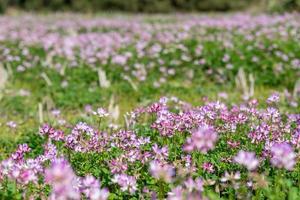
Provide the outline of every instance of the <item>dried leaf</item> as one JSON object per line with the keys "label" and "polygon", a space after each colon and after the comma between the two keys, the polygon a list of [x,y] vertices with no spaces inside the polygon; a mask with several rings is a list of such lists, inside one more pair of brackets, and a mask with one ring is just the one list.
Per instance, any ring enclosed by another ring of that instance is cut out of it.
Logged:
{"label": "dried leaf", "polygon": [[254,89],[255,83],[255,79],[252,73],[250,74],[249,75],[250,89],[249,93],[249,97],[255,96],[254,95]]}
{"label": "dried leaf", "polygon": [[117,121],[119,117],[120,113],[119,107],[120,106],[116,105],[115,104],[114,96],[112,96],[110,100],[110,105],[109,103],[108,112],[111,114],[109,115],[112,121]]}
{"label": "dried leaf", "polygon": [[52,86],[52,82],[49,78],[46,73],[42,73],[41,75],[43,79],[44,79],[48,86]]}
{"label": "dried leaf", "polygon": [[[254,95],[255,78],[254,78],[253,74],[249,74],[249,80],[247,80],[247,77],[245,71],[244,72],[243,68],[240,68],[237,75],[235,79],[236,83],[236,87],[241,90],[245,99],[248,99]],[[250,83],[250,87],[249,88],[248,82]]]}
{"label": "dried leaf", "polygon": [[300,95],[300,79],[298,79],[295,84],[293,92],[293,96],[296,100]]}
{"label": "dried leaf", "polygon": [[137,86],[132,80],[129,76],[125,75],[123,75],[123,78],[129,82],[132,88],[136,91],[138,91],[138,87]]}
{"label": "dried leaf", "polygon": [[43,108],[42,103],[39,103],[38,106],[38,111],[39,121],[41,125],[44,121],[43,118]]}
{"label": "dried leaf", "polygon": [[3,90],[8,79],[8,73],[3,66],[4,65],[0,65],[0,90]]}
{"label": "dried leaf", "polygon": [[104,72],[100,67],[98,70],[99,83],[100,87],[104,88],[108,88],[110,87],[110,83],[106,76],[105,70]]}

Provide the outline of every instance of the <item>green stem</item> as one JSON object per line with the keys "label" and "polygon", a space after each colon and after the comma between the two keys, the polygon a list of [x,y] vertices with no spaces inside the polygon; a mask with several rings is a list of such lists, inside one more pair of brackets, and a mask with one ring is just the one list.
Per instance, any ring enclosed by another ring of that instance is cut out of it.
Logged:
{"label": "green stem", "polygon": [[102,118],[99,119],[99,123],[98,128],[100,132],[101,126],[101,124]]}
{"label": "green stem", "polygon": [[161,200],[163,200],[165,195],[164,185],[162,180],[159,180],[158,183],[159,189],[159,193],[158,198]]}

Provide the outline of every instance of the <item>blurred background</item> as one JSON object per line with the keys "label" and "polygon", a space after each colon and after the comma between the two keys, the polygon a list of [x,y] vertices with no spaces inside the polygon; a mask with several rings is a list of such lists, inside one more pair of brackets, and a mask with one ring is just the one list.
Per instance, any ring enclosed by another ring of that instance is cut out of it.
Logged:
{"label": "blurred background", "polygon": [[55,11],[89,12],[112,11],[131,12],[154,13],[181,12],[195,12],[204,11],[208,12],[213,11],[235,11],[248,10],[256,12],[268,11],[269,12],[282,12],[296,10],[300,10],[300,0],[0,0],[0,13],[6,13],[11,11],[20,10],[40,12]]}

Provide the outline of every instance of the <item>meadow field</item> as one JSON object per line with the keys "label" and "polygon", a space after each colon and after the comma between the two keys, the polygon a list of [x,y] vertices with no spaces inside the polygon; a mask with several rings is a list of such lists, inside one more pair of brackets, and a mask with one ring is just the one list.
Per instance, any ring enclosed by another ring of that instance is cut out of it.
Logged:
{"label": "meadow field", "polygon": [[94,200],[117,199],[153,199],[185,200],[250,199],[295,200],[300,199],[300,47],[300,13],[268,14],[229,13],[225,14],[158,14],[154,15],[140,14],[24,14],[0,16],[0,199],[89,199]]}

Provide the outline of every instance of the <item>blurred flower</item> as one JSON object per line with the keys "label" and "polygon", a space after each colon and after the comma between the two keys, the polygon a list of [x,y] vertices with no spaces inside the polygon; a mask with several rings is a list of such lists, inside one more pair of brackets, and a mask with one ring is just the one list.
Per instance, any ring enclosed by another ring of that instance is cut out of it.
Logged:
{"label": "blurred flower", "polygon": [[178,186],[174,188],[169,192],[168,193],[168,198],[166,199],[171,200],[181,200],[185,199],[184,194],[184,189],[180,186]]}
{"label": "blurred flower", "polygon": [[87,198],[93,200],[104,200],[108,199],[109,193],[107,189],[102,189],[101,190],[99,181],[92,176],[90,175],[88,175],[81,180],[80,190],[84,193]]}
{"label": "blurred flower", "polygon": [[220,180],[222,181],[220,182],[234,181],[232,182],[239,180],[241,177],[240,172],[236,172],[236,173],[233,172],[229,173],[226,171],[224,175]]}
{"label": "blurred flower", "polygon": [[247,169],[251,171],[256,169],[259,164],[258,158],[257,160],[254,152],[248,152],[241,150],[234,158],[234,160],[235,162],[245,166]]}
{"label": "blurred flower", "polygon": [[192,136],[191,137],[187,139],[186,145],[184,147],[185,150],[189,152],[189,151],[198,150],[203,153],[208,153],[206,152],[212,149],[213,149],[218,138],[218,136],[217,134],[212,127],[208,126],[205,125],[200,127],[196,130],[192,132]]}
{"label": "blurred flower", "polygon": [[200,191],[202,192],[204,188],[203,187],[204,183],[202,179],[201,178],[197,178],[194,180],[190,177],[189,179],[184,182],[185,187],[186,187],[189,192],[192,192],[193,190]]}
{"label": "blurred flower", "polygon": [[10,121],[5,124],[10,128],[13,129],[17,128],[17,123],[13,121]]}
{"label": "blurred flower", "polygon": [[159,163],[158,161],[152,161],[150,164],[150,172],[154,178],[162,180],[169,183],[170,182],[172,181],[172,177],[173,177],[175,173],[174,169],[171,165]]}
{"label": "blurred flower", "polygon": [[93,111],[93,113],[96,117],[97,116],[101,118],[109,116],[109,114],[106,110],[102,108],[98,108],[97,111]]}
{"label": "blurred flower", "polygon": [[50,168],[46,169],[45,174],[45,178],[46,182],[50,184],[52,188],[51,199],[80,199],[80,194],[78,190],[76,188],[78,184],[77,181],[76,176],[68,162],[64,159],[63,158],[59,158],[52,162]]}
{"label": "blurred flower", "polygon": [[227,143],[230,148],[235,148],[239,147],[240,143],[241,142],[237,141],[227,140]]}
{"label": "blurred flower", "polygon": [[121,188],[122,191],[129,191],[132,195],[137,189],[137,185],[136,180],[133,176],[129,176],[125,174],[116,174],[112,180],[113,183],[117,183]]}
{"label": "blurred flower", "polygon": [[277,93],[273,93],[269,98],[268,96],[267,103],[271,104],[269,103],[275,103],[279,102],[280,98],[279,94]]}
{"label": "blurred flower", "polygon": [[287,143],[275,143],[271,148],[271,163],[275,166],[279,168],[284,168],[288,170],[291,170],[295,167],[293,166],[297,163],[295,161],[296,155],[293,150],[291,146]]}

